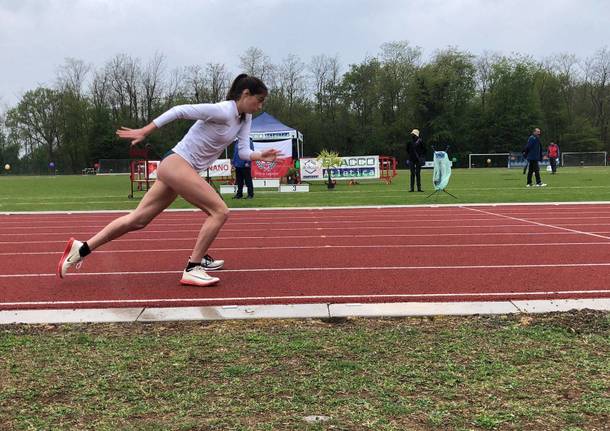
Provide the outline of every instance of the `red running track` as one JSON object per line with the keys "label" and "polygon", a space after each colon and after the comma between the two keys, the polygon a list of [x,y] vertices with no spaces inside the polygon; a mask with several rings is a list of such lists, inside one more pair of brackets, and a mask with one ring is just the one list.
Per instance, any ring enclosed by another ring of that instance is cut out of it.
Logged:
{"label": "red running track", "polygon": [[164,212],[144,230],[131,233],[97,250],[86,259],[80,270],[71,272],[63,281],[56,278],[55,268],[69,236],[85,240],[118,215],[114,213],[0,215],[0,310],[37,309],[200,306],[313,303],[363,303],[463,301],[495,301],[540,299],[610,298],[610,204],[569,205],[517,206],[386,207],[380,208],[234,211],[210,250],[210,254],[226,260],[225,269],[214,274],[222,278],[217,286],[202,288],[180,286],[179,278],[204,216],[194,211]]}

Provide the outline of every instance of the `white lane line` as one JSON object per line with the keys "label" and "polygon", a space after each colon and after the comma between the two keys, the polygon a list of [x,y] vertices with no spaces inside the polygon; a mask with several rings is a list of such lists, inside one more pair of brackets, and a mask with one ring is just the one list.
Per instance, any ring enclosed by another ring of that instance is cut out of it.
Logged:
{"label": "white lane line", "polygon": [[[520,224],[501,224],[497,225],[431,226],[406,226],[402,227],[390,226],[380,226],[354,227],[345,226],[337,227],[313,227],[308,229],[302,228],[269,228],[264,230],[267,232],[283,232],[314,231],[318,232],[329,231],[336,231],[389,230],[394,232],[398,229],[436,230],[436,232],[429,234],[403,234],[397,233],[384,236],[427,236],[450,235],[509,235],[520,234],[520,232],[493,232],[477,233],[470,231],[463,233],[453,233],[437,232],[442,229],[455,231],[461,229],[477,229],[482,230],[487,229],[510,228],[528,228]],[[13,236],[22,237],[33,236],[38,237],[52,235],[62,235],[64,243],[69,236],[74,236],[70,233],[54,232],[22,233],[16,233],[0,233],[0,236]],[[182,234],[199,232],[199,229],[192,230],[188,229],[179,229],[177,230],[144,230],[140,235],[148,235],[153,233],[164,234],[173,234],[178,233]],[[232,229],[222,229],[221,234],[217,239],[230,239],[224,235],[233,232],[240,234],[244,233],[244,229]],[[273,238],[269,236],[240,236],[230,235],[231,240],[242,238]],[[574,224],[577,226],[610,226],[610,223],[594,223],[592,224]],[[18,240],[0,242],[0,244],[7,243],[29,243]],[[291,236],[285,235],[278,238],[311,237],[311,235],[299,236]],[[90,235],[96,231],[86,231],[78,230],[79,235],[86,235],[82,232],[88,232],[87,235]],[[144,238],[142,240],[159,240],[162,238]],[[368,236],[383,236],[383,234],[372,234]],[[132,236],[139,235],[130,233],[126,235]],[[30,243],[38,243],[41,241],[33,241]],[[355,234],[348,237],[362,235]],[[567,224],[564,226],[569,226],[572,224]],[[121,238],[113,241],[122,240]],[[549,232],[540,232],[543,234]]]}
{"label": "white lane line", "polygon": [[191,298],[165,298],[101,300],[63,301],[33,301],[11,302],[0,302],[0,307],[7,306],[29,306],[52,305],[77,305],[100,304],[125,304],[132,303],[136,304],[147,303],[168,303],[191,302],[197,303],[222,302],[262,301],[279,300],[328,300],[332,299],[339,300],[367,298],[367,302],[371,299],[410,298],[444,298],[493,297],[514,297],[543,296],[552,296],[578,294],[610,294],[610,290],[580,290],[578,291],[511,292],[479,292],[435,294],[418,293],[408,294],[368,294],[364,293],[360,295],[304,295],[268,296],[203,298],[199,297]]}
{"label": "white lane line", "polygon": [[[592,242],[567,242],[563,243],[559,242],[554,243],[540,242],[535,243],[531,242],[525,243],[485,243],[463,244],[383,244],[361,245],[328,245],[324,244],[320,245],[304,246],[264,246],[242,247],[212,247],[210,250],[217,252],[226,251],[251,251],[274,250],[302,250],[343,249],[360,249],[415,248],[419,249],[424,248],[465,248],[522,247],[543,246],[547,247],[554,246],[580,246],[603,245],[610,245],[610,242]],[[111,250],[96,250],[95,254],[134,253],[163,253],[186,252],[192,251],[192,248],[168,248],[164,249],[133,249]],[[61,255],[64,251],[39,251],[35,252],[0,252],[0,256],[44,255]]]}
{"label": "white lane line", "polygon": [[[533,202],[525,203],[521,202],[495,203],[467,203],[445,204],[437,204],[369,205],[353,205],[325,207],[279,207],[231,208],[231,212],[242,213],[254,213],[279,214],[289,212],[332,211],[346,211],[356,209],[373,212],[374,211],[398,209],[442,209],[451,210],[452,208],[475,207],[542,207],[579,208],[587,206],[593,206],[602,207],[610,205],[610,201],[589,201],[569,202]],[[125,209],[121,210],[73,210],[51,211],[10,211],[0,212],[0,216],[5,215],[18,215],[29,216],[52,215],[99,215],[123,213],[129,213],[133,209]],[[185,208],[181,209],[166,209],[163,213],[198,213],[201,211],[193,208]],[[590,190],[591,186],[582,187]]]}
{"label": "white lane line", "polygon": [[[350,235],[280,235],[234,236],[224,236],[221,232],[220,236],[216,237],[215,241],[228,241],[258,239],[289,239],[338,238],[421,238],[456,237],[483,236],[487,237],[498,236],[557,235],[578,235],[572,232],[551,232],[547,231],[541,232],[471,232],[457,233],[438,232],[430,233],[413,233],[405,234],[401,233],[385,234],[381,233],[360,235],[356,234]],[[133,234],[129,233],[126,237],[118,238],[112,241],[113,243],[118,242],[161,241],[165,243],[169,241],[181,241],[190,240],[195,241],[196,238],[192,236],[172,237],[140,238],[140,234]],[[67,236],[63,236],[58,240],[20,241],[19,240],[7,241],[0,241],[0,245],[20,244],[66,244]],[[165,231],[145,231],[146,236],[152,233],[168,233]],[[34,236],[39,237],[39,234],[17,234],[19,236]],[[180,231],[180,233],[198,233],[199,230],[191,231]],[[61,235],[59,234],[46,234],[49,235]],[[598,232],[602,234],[610,232]],[[294,229],[288,229],[287,230],[294,231]],[[223,233],[228,233],[224,229]],[[5,234],[14,236],[15,234]]]}
{"label": "white lane line", "polygon": [[[374,220],[360,216],[326,216],[311,218],[301,221],[295,220],[303,217],[292,217],[288,220],[269,217],[245,221],[230,221],[224,226],[229,228],[234,226],[267,225],[274,222],[279,222],[283,225],[309,225],[330,224],[383,223],[391,223],[395,225],[406,225],[411,226],[415,223],[422,222],[427,223],[437,223],[450,222],[455,224],[457,214],[447,214],[447,218],[410,218],[406,222],[404,217],[398,218],[385,218],[374,215]],[[104,227],[107,223],[96,223],[88,220],[82,223],[61,221],[51,224],[47,221],[41,222],[39,226],[21,221],[0,221],[0,229],[4,230],[13,229],[51,229],[56,230],[76,227],[80,229],[90,228],[95,229]],[[200,226],[204,220],[198,221],[191,218],[182,220],[158,220],[152,223],[155,228],[165,227]],[[539,216],[534,218],[539,219],[566,220],[593,220],[610,219],[610,216],[601,215],[597,216],[584,216],[580,214],[567,217],[561,217]],[[472,217],[456,220],[465,222],[492,221],[495,217],[483,218],[476,218]]]}
{"label": "white lane line", "polygon": [[[516,221],[519,221],[544,227],[566,231],[578,234],[581,234],[595,237],[610,240],[610,237],[593,233],[583,231],[574,229],[570,229],[565,227],[547,224],[534,221],[526,219],[500,214],[494,213],[476,208],[464,207],[465,209],[499,217],[505,218]],[[583,226],[587,224],[582,224]]]}
{"label": "white lane line", "polygon": [[[373,271],[377,270],[384,271],[437,270],[462,270],[495,269],[560,268],[603,267],[610,267],[610,262],[604,262],[600,263],[555,263],[533,264],[477,265],[458,265],[436,266],[398,266],[376,267],[316,267],[304,268],[300,267],[292,268],[261,268],[239,269],[223,269],[220,273],[252,273],[295,272],[321,272],[344,271]],[[105,272],[80,272],[67,274],[68,277],[97,276],[153,275],[174,274],[181,274],[183,271],[166,270],[168,271],[127,271]],[[0,274],[0,278],[20,278],[43,277],[56,277],[56,273],[22,274]]]}
{"label": "white lane line", "polygon": [[[372,224],[377,224],[382,226],[372,226],[377,228],[400,227],[407,227],[409,228],[418,227],[414,222],[437,223],[446,223],[450,222],[457,227],[455,217],[444,219],[433,219],[411,220],[405,221],[405,218],[384,220],[378,220],[338,221],[329,221],[319,220],[303,222],[283,221],[274,220],[283,226],[300,225],[291,229],[308,229],[323,228],[330,229],[339,227],[347,224],[353,228],[361,229]],[[102,229],[107,224],[83,224],[73,223],[59,226],[51,226],[47,225],[37,226],[26,225],[16,226],[7,226],[2,230],[9,230],[13,231],[17,229],[32,230],[36,230],[61,231],[67,229]],[[150,227],[157,228],[168,228],[164,231],[170,231],[183,227],[201,227],[203,220],[200,222],[165,223],[155,222]],[[246,222],[242,223],[228,222],[223,229],[243,230],[243,227],[252,226],[263,226],[268,227],[271,222]],[[476,219],[468,219],[460,220],[465,222],[490,221],[495,220],[495,218]],[[359,224],[367,226],[354,226]],[[288,230],[288,228],[283,228],[280,230]],[[481,227],[478,223],[476,226]]]}

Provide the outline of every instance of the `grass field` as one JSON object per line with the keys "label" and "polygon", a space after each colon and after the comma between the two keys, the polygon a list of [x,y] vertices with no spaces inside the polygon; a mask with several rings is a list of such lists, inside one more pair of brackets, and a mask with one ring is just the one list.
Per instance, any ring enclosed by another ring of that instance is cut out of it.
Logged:
{"label": "grass field", "polygon": [[[380,319],[351,319],[344,321],[288,320],[127,324],[9,325],[0,327],[0,430],[422,430],[529,430],[598,431],[610,429],[610,313],[582,311],[541,315],[529,315]],[[525,189],[525,178],[519,170],[495,169],[455,170],[448,188],[459,200],[442,193],[426,198],[431,191],[431,171],[423,172],[424,193],[407,193],[408,172],[402,171],[391,186],[377,182],[350,186],[341,183],[331,192],[321,184],[313,184],[310,193],[292,194],[258,191],[253,201],[235,201],[226,196],[229,206],[278,207],[350,205],[592,201],[610,200],[610,171],[603,168],[561,169],[556,177],[542,173],[548,188]],[[0,176],[0,212],[23,211],[132,209],[140,199],[128,200],[129,182],[125,176],[94,177],[90,176],[26,177]],[[305,418],[320,415],[324,420],[310,423]],[[191,207],[179,199],[174,208]]]}
{"label": "grass field", "polygon": [[[610,318],[606,313],[582,311],[552,315],[383,319],[352,319],[338,324],[313,320],[283,320],[188,323],[65,325],[0,327],[0,430],[451,430],[607,430],[610,419]],[[327,421],[310,424],[304,419],[309,416],[325,416]]]}
{"label": "grass field", "polygon": [[[280,193],[263,189],[256,190],[255,200],[232,200],[230,195],[223,195],[229,207],[288,207],[311,206],[372,205],[470,203],[596,201],[610,200],[610,168],[569,168],[559,169],[558,174],[553,176],[543,171],[542,176],[548,187],[525,189],[526,178],[520,169],[455,169],[447,190],[458,198],[439,192],[428,198],[433,189],[430,170],[422,170],[422,183],[425,193],[408,193],[409,171],[401,171],[390,185],[377,181],[364,182],[352,186],[340,181],[335,190],[328,190],[323,183],[312,183],[309,193]],[[106,210],[129,209],[134,208],[144,192],[137,192],[134,199],[128,199],[130,184],[127,176],[49,176],[29,177],[0,175],[0,212],[17,211]],[[172,208],[191,208],[190,204],[178,198]]]}

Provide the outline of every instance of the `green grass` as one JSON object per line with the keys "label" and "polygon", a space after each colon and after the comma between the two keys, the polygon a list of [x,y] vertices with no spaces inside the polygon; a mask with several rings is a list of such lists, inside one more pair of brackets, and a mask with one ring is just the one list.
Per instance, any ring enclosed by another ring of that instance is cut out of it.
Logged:
{"label": "green grass", "polygon": [[[553,176],[543,171],[542,176],[548,187],[525,189],[525,177],[519,169],[492,169],[455,169],[447,189],[458,199],[439,192],[428,198],[433,189],[430,170],[422,170],[422,183],[426,193],[408,193],[409,171],[401,171],[390,185],[377,181],[370,181],[351,186],[341,181],[334,190],[328,190],[322,182],[312,183],[309,193],[280,193],[264,189],[256,190],[256,198],[251,201],[232,200],[230,195],[224,195],[229,207],[303,207],[362,205],[389,205],[467,203],[540,202],[597,201],[610,199],[610,168],[562,168]],[[144,194],[138,191],[133,199],[128,199],[130,184],[127,176],[49,176],[29,177],[0,175],[0,212],[19,211],[100,210],[133,209]],[[191,208],[187,202],[179,198],[171,207],[175,208]]]}
{"label": "green grass", "polygon": [[[569,430],[604,430],[610,421],[610,316],[600,312],[577,312],[552,315],[386,319],[353,319],[337,324],[313,320],[289,320],[180,323],[23,326],[0,327],[0,429],[21,430],[63,429],[94,430]],[[330,420],[317,424],[306,424],[304,416],[325,415]]]}

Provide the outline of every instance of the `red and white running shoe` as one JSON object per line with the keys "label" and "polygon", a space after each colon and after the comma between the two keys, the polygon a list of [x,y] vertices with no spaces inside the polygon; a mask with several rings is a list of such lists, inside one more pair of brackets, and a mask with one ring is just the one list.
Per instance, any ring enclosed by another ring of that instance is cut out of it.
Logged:
{"label": "red and white running shoe", "polygon": [[58,264],[57,269],[57,275],[63,279],[68,270],[71,266],[76,265],[76,268],[79,268],[81,263],[83,259],[79,254],[79,250],[83,244],[83,243],[70,237],[63,254]]}

